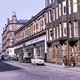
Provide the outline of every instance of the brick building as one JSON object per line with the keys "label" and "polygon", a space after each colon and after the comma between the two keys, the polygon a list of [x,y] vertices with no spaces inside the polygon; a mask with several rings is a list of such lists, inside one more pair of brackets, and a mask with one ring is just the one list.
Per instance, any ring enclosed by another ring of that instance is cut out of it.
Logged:
{"label": "brick building", "polygon": [[46,7],[40,12],[31,19],[24,25],[15,32],[15,45],[14,50],[15,48],[15,53],[18,54],[24,50],[30,51],[33,55],[33,56],[38,55],[42,56],[44,60],[45,58],[45,61],[47,57],[47,61],[50,62],[62,64],[63,58],[65,56],[67,56],[68,61],[69,60],[71,53],[74,57],[76,62],[76,66],[80,66],[80,31],[79,33],[80,29],[80,18],[79,20],[80,14],[79,15],[80,5],[80,1],[78,0],[45,0],[45,3]]}
{"label": "brick building", "polygon": [[14,33],[16,30],[23,26],[23,24],[27,22],[29,20],[17,20],[17,18],[15,12],[13,12],[12,16],[12,20],[7,19],[7,24],[5,24],[5,28],[3,28],[2,39],[2,54],[14,55],[14,35],[15,37]]}

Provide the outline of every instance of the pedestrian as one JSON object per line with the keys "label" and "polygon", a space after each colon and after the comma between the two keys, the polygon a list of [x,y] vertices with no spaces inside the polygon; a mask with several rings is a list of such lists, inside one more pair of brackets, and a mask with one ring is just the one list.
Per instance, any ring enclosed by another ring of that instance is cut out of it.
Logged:
{"label": "pedestrian", "polygon": [[64,66],[66,69],[67,65],[67,60],[66,56],[64,56],[63,61]]}
{"label": "pedestrian", "polygon": [[74,55],[73,57],[71,53],[71,55],[70,62],[72,67],[74,67]]}
{"label": "pedestrian", "polygon": [[70,59],[68,62],[68,66],[70,67],[71,66]]}

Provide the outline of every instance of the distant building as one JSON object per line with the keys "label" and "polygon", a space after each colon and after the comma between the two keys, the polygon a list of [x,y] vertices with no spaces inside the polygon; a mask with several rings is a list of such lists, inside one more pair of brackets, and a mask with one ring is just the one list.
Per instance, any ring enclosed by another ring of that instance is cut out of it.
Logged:
{"label": "distant building", "polygon": [[20,19],[22,20],[17,20],[16,13],[14,12],[13,11],[12,20],[7,19],[7,24],[5,24],[5,28],[3,28],[2,39],[2,54],[13,55],[14,55],[14,36],[15,38],[14,32],[18,29],[24,25],[24,23],[25,23],[29,20],[24,20]]}

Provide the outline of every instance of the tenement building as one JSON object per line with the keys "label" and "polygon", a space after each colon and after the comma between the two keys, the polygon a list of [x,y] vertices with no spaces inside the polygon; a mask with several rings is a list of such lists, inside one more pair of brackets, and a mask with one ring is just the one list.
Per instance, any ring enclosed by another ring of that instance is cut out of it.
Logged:
{"label": "tenement building", "polygon": [[24,51],[22,50],[25,50],[30,52],[34,55],[32,56],[40,56],[45,60],[49,62],[58,63],[58,64],[62,64],[63,60],[63,57],[66,56],[69,61],[71,53],[74,57],[76,62],[76,66],[80,66],[80,26],[80,0],[45,0],[45,5],[46,7],[36,15],[33,17],[26,23],[20,28],[15,32],[15,43],[14,47],[16,55],[17,54],[21,54],[19,53]]}
{"label": "tenement building", "polygon": [[9,20],[9,17],[7,20],[7,24],[5,24],[5,28],[3,28],[2,39],[2,54],[13,55],[14,55],[14,36],[15,38],[14,32],[21,27],[23,27],[21,26],[29,20],[17,20],[17,18],[15,12],[13,12],[12,19],[13,20]]}

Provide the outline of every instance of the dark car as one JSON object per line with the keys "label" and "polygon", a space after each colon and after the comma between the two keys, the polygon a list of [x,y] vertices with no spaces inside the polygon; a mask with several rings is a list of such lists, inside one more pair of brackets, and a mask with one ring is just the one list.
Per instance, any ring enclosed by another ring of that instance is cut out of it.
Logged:
{"label": "dark car", "polygon": [[17,62],[18,58],[18,57],[14,55],[12,55],[8,58],[11,60],[16,60]]}
{"label": "dark car", "polygon": [[2,55],[2,60],[9,60],[9,56],[7,55]]}

